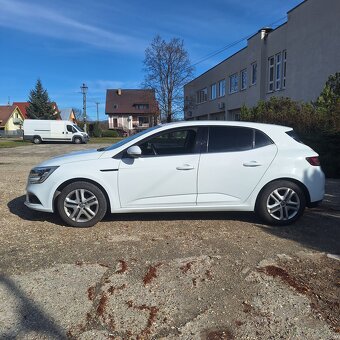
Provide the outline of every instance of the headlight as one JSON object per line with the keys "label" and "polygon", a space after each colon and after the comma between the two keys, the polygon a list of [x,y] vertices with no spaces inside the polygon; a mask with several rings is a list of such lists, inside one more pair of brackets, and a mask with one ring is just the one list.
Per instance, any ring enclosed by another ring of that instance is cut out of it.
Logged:
{"label": "headlight", "polygon": [[33,168],[30,172],[28,179],[28,182],[31,184],[37,184],[42,183],[59,167],[57,166],[52,166],[50,167],[39,167]]}

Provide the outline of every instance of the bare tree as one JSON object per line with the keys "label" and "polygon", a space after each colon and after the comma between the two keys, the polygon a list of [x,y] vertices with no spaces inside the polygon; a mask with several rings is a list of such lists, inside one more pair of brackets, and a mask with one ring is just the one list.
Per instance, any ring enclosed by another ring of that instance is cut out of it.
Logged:
{"label": "bare tree", "polygon": [[183,110],[183,88],[184,84],[191,80],[193,76],[193,70],[189,58],[188,53],[185,49],[183,39],[174,38],[167,42],[158,35],[153,39],[150,46],[145,51],[144,67],[145,75],[143,86],[146,88],[151,88],[155,90],[156,95],[161,113],[161,117],[165,117],[167,122],[171,122],[176,115]]}

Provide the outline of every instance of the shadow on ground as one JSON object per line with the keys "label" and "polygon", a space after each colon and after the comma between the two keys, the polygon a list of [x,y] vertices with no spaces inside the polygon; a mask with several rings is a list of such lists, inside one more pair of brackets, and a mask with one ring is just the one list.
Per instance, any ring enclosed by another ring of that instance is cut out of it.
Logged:
{"label": "shadow on ground", "polygon": [[[254,213],[248,212],[198,212],[150,213],[112,214],[108,214],[103,221],[109,222],[122,221],[149,221],[204,220],[215,220],[238,221],[247,222],[253,224],[263,231],[281,238],[292,240],[301,244],[308,248],[324,252],[340,254],[340,211],[329,210],[330,204],[322,204],[321,207],[314,209],[307,209],[303,217],[297,222],[288,226],[280,227],[268,226],[261,223]],[[22,219],[30,221],[46,221],[56,225],[65,226],[65,224],[57,214],[53,214],[35,211],[28,208],[24,205],[25,196],[21,196],[9,202],[8,207],[11,213],[16,215]],[[330,199],[332,205],[334,200]]]}
{"label": "shadow on ground", "polygon": [[18,319],[15,325],[12,329],[4,332],[0,331],[0,335],[1,339],[16,339],[19,334],[24,334],[26,335],[31,332],[39,333],[41,337],[42,334],[48,338],[63,339],[65,335],[61,327],[54,322],[43,310],[30,299],[26,295],[13,280],[0,274],[0,284],[6,287],[10,294],[14,296],[17,301],[18,308],[16,312],[18,316]]}

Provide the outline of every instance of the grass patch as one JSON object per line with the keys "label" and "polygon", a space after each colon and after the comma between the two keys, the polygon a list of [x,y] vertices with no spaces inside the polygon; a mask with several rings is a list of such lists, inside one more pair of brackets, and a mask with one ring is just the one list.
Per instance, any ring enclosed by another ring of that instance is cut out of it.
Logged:
{"label": "grass patch", "polygon": [[28,141],[24,141],[21,139],[3,138],[1,138],[0,141],[0,148],[11,148],[20,146],[24,146],[32,144],[32,143]]}

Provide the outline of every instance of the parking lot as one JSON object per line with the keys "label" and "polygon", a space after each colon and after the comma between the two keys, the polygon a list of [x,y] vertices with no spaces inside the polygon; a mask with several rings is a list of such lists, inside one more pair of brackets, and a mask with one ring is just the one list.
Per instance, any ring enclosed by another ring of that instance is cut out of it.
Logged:
{"label": "parking lot", "polygon": [[263,224],[251,213],[174,213],[111,215],[92,228],[80,229],[65,226],[58,216],[29,210],[24,205],[25,184],[30,169],[41,161],[56,155],[86,148],[97,148],[104,145],[41,144],[0,149],[0,328],[0,338],[51,339],[71,338],[76,339],[267,339],[340,339],[340,261],[340,180],[328,180],[325,200],[320,207],[308,210],[300,221],[288,227],[270,227]]}

